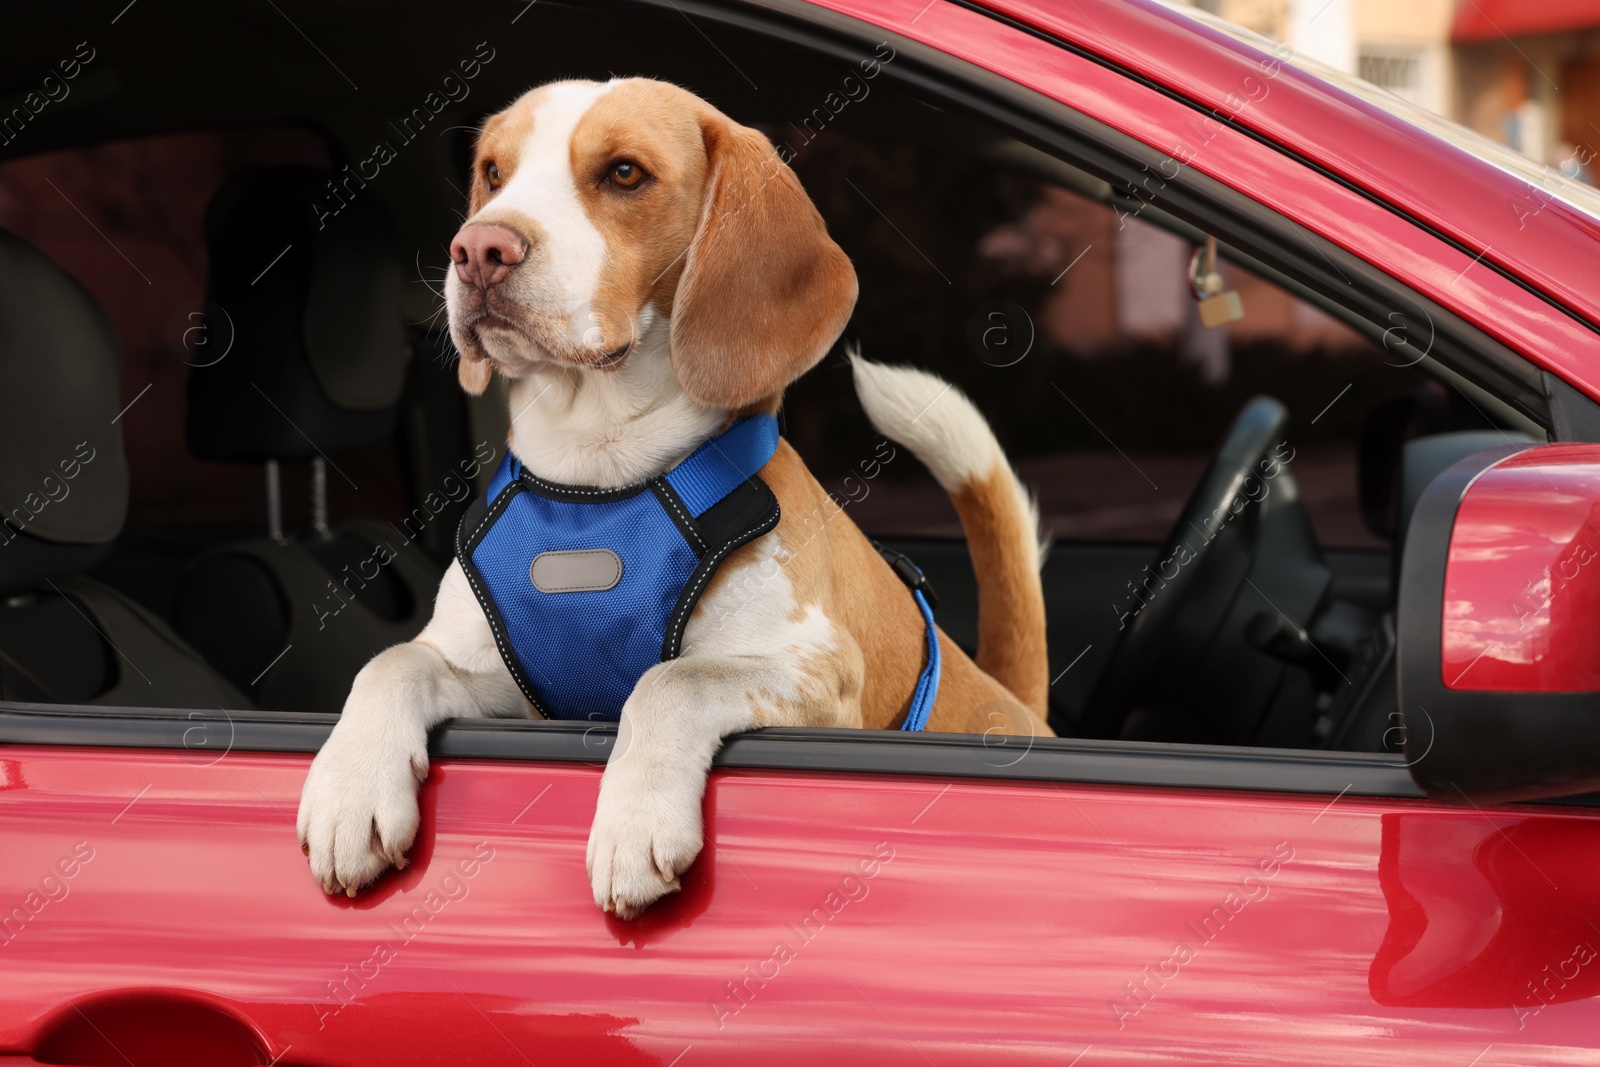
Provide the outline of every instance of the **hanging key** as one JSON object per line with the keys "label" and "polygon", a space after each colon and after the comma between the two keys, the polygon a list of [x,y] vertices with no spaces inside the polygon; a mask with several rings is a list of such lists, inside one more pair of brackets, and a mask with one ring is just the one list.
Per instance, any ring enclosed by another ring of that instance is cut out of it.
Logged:
{"label": "hanging key", "polygon": [[1217,243],[1215,238],[1207,235],[1204,247],[1195,251],[1189,263],[1189,278],[1203,327],[1213,329],[1244,319],[1244,312],[1238,291],[1225,289],[1225,282],[1217,267]]}

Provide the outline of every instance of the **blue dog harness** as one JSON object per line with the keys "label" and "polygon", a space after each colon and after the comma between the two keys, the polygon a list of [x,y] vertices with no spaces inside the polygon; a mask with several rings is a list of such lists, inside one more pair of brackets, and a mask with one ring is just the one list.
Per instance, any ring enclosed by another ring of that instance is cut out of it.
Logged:
{"label": "blue dog harness", "polygon": [[[774,456],[779,438],[778,420],[769,414],[740,419],[665,474],[647,482],[616,489],[562,486],[539,479],[508,454],[491,480],[486,496],[470,506],[457,533],[457,556],[488,619],[502,657],[524,695],[545,717],[615,722],[640,677],[654,665],[678,657],[686,621],[717,567],[734,549],[775,528],[781,515],[776,497],[756,473]],[[911,587],[926,625],[928,657],[917,683],[903,729],[923,730],[936,696],[940,670],[939,646],[925,579],[908,559],[889,560]]]}

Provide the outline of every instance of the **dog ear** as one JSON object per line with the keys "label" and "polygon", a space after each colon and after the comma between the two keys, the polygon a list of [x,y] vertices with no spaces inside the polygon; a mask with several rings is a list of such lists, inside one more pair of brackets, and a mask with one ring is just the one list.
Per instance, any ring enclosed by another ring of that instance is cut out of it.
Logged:
{"label": "dog ear", "polygon": [[857,279],[849,259],[827,233],[826,226],[795,175],[763,135],[718,115],[708,115],[701,124],[708,157],[706,190],[697,227],[673,301],[669,346],[675,371],[688,396],[706,404],[735,410],[774,395],[822,359],[844,328],[857,300]]}
{"label": "dog ear", "polygon": [[492,378],[493,368],[488,360],[458,355],[458,379],[463,390],[470,396],[481,396],[487,388]]}

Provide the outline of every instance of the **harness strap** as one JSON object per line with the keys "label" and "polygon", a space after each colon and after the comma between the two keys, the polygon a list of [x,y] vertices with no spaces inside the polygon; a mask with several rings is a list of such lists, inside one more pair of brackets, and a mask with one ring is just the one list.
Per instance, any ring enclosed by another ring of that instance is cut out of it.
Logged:
{"label": "harness strap", "polygon": [[937,595],[924,573],[907,555],[886,547],[874,540],[872,544],[912,593],[925,624],[927,654],[902,729],[908,731],[924,730],[936,699],[941,671],[941,655],[933,609],[938,603]]}
{"label": "harness strap", "polygon": [[925,729],[936,698],[941,672],[941,657],[937,630],[932,611],[927,599],[921,589],[912,589],[913,594],[925,623],[926,632],[927,660],[919,677],[902,729],[908,731],[921,731]]}
{"label": "harness strap", "polygon": [[665,479],[680,498],[693,517],[698,518],[759,471],[774,455],[778,445],[779,431],[777,419],[768,413],[740,419],[721,435],[709,439],[687,458],[666,474]]}

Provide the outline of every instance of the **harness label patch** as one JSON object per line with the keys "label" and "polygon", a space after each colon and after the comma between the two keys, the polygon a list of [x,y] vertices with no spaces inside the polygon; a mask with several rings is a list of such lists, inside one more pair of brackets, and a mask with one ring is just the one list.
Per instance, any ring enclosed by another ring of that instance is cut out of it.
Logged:
{"label": "harness label patch", "polygon": [[541,553],[532,560],[529,573],[533,587],[546,594],[608,590],[617,585],[623,575],[623,563],[615,551],[602,549],[554,551]]}

